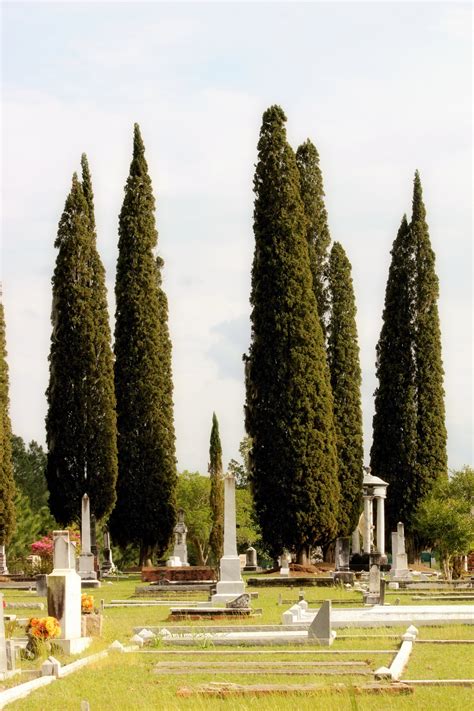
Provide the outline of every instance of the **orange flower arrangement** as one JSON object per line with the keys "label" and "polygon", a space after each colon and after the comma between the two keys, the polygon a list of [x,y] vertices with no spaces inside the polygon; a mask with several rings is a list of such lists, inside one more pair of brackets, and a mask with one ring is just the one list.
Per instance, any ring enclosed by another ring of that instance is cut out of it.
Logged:
{"label": "orange flower arrangement", "polygon": [[52,616],[48,616],[43,618],[32,618],[30,619],[26,629],[27,634],[33,638],[39,640],[44,640],[56,638],[61,634],[61,629],[58,620]]}
{"label": "orange flower arrangement", "polygon": [[91,614],[94,610],[94,600],[93,596],[83,593],[81,597],[81,610],[82,614]]}

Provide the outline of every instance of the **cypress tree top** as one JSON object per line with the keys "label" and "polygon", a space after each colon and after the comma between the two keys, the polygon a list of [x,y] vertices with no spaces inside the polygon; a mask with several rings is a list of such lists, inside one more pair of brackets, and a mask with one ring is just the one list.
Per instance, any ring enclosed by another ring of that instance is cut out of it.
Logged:
{"label": "cypress tree top", "polygon": [[213,413],[210,440],[210,447],[209,454],[210,458],[209,471],[211,481],[210,502],[212,521],[212,529],[210,535],[210,546],[213,553],[215,564],[219,561],[223,554],[224,520],[224,500],[223,479],[222,450],[219,432],[218,420],[215,413]]}
{"label": "cypress tree top", "polygon": [[265,541],[274,554],[279,554],[284,546],[300,552],[309,546],[325,540],[335,533],[339,491],[329,375],[313,289],[305,230],[305,217],[300,195],[299,175],[294,154],[286,140],[285,115],[280,107],[272,106],[264,113],[258,146],[258,159],[254,181],[255,200],[254,219],[255,248],[252,272],[251,305],[252,339],[246,366],[246,429],[252,439],[251,476],[256,508]]}

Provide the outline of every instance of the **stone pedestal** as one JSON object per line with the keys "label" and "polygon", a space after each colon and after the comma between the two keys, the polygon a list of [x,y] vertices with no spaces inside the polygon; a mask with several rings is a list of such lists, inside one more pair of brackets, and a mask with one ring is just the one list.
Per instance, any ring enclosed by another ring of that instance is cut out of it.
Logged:
{"label": "stone pedestal", "polygon": [[92,613],[90,614],[85,614],[81,616],[81,631],[83,637],[102,637],[103,615],[99,614]]}
{"label": "stone pedestal", "polygon": [[212,597],[212,603],[226,602],[244,593],[245,586],[241,576],[241,569],[239,557],[237,553],[236,530],[235,487],[235,479],[233,475],[228,475],[224,477],[224,555],[220,561],[220,579],[216,587],[216,593]]}
{"label": "stone pedestal", "polygon": [[81,636],[81,579],[73,566],[75,562],[74,546],[69,540],[69,531],[54,531],[53,536],[54,553],[53,551],[54,568],[52,573],[48,575],[47,586],[48,615],[56,618],[61,628],[61,638],[53,640],[68,654],[77,654],[84,650],[90,643],[90,639]]}
{"label": "stone pedestal", "polygon": [[408,568],[407,555],[405,551],[404,525],[400,521],[397,525],[397,531],[391,534],[392,544],[392,567],[390,572],[391,578],[407,578],[412,577]]}

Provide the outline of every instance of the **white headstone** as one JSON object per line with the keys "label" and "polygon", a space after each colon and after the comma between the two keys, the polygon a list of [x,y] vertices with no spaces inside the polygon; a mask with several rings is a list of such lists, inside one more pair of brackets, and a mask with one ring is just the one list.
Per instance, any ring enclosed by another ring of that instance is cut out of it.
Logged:
{"label": "white headstone", "polygon": [[174,536],[175,538],[173,554],[172,558],[179,559],[181,566],[188,566],[186,538],[188,530],[184,521],[184,509],[178,509],[178,519],[174,529]]}
{"label": "white headstone", "polygon": [[331,629],[331,612],[332,606],[330,600],[326,600],[321,606],[308,630],[308,638],[316,639],[323,645],[328,646],[332,644],[336,635]]}
{"label": "white headstone", "polygon": [[220,561],[220,579],[216,587],[216,593],[212,597],[212,603],[222,602],[226,602],[233,599],[244,592],[245,586],[241,576],[241,568],[240,561],[237,551],[236,528],[235,485],[235,477],[231,474],[224,476],[224,555]]}
{"label": "white headstone", "polygon": [[403,578],[410,577],[410,572],[408,568],[407,555],[405,550],[404,523],[399,522],[397,526],[397,531],[391,533],[392,547],[392,565],[390,573],[391,577],[396,578]]}

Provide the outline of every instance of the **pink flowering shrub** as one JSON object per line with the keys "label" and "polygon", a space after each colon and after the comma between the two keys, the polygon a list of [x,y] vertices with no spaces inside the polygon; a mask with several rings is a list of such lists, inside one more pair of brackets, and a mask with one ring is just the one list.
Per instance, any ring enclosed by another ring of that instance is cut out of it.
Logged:
{"label": "pink flowering shrub", "polygon": [[44,559],[45,558],[52,558],[53,552],[53,542],[52,537],[48,536],[43,536],[41,539],[31,544],[31,550],[33,555],[37,555]]}

